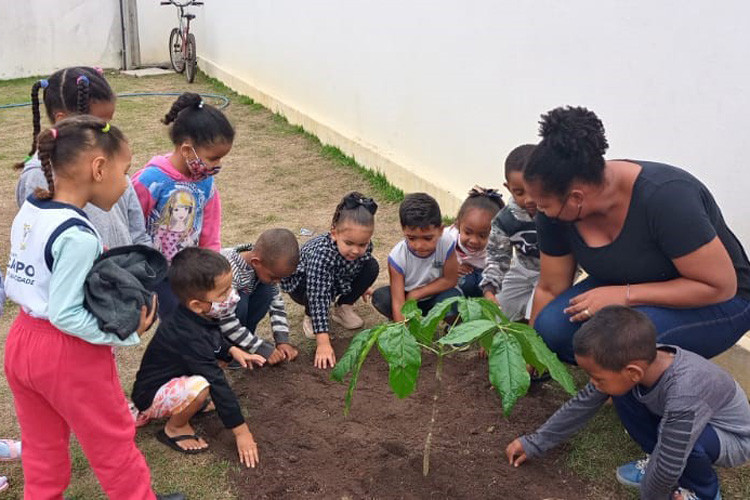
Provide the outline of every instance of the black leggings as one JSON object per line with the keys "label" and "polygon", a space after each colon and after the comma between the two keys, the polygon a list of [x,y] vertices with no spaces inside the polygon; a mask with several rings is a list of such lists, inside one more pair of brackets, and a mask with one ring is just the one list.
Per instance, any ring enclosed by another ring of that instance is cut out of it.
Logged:
{"label": "black leggings", "polygon": [[[374,258],[365,261],[360,271],[354,278],[351,285],[351,289],[348,294],[339,296],[335,301],[336,305],[346,304],[350,305],[355,303],[374,282],[377,278],[379,273],[379,264]],[[306,282],[302,279],[296,289],[288,293],[291,298],[297,303],[304,306],[306,315],[310,315],[306,291]]]}

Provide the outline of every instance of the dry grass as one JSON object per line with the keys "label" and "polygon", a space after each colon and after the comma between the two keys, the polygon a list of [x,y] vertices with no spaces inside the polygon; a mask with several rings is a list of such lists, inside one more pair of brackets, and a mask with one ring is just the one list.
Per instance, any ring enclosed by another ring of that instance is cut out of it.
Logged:
{"label": "dry grass", "polygon": [[[138,79],[111,73],[106,76],[117,92],[176,91],[223,92],[233,100],[226,113],[237,129],[236,141],[217,180],[224,210],[222,240],[226,246],[252,241],[266,228],[286,227],[298,234],[303,227],[319,233],[327,230],[334,207],[344,193],[357,189],[381,201],[374,240],[376,257],[383,263],[389,250],[400,237],[396,204],[384,201],[398,199],[399,192],[385,185],[383,180],[363,174],[352,161],[331,148],[322,147],[318,141],[279,117],[199,75],[193,85],[187,87],[182,76],[174,75]],[[195,457],[179,456],[152,439],[151,426],[139,432],[137,442],[151,466],[155,489],[162,492],[182,490],[191,498],[229,499],[236,496],[226,472],[239,464],[222,461],[209,454]],[[595,432],[585,433],[570,445],[570,466],[592,483],[591,497],[628,498],[629,493],[613,486],[613,464],[634,452],[612,412],[608,410],[590,428]],[[14,189],[17,176],[9,166],[26,155],[31,136],[30,107],[0,110],[0,164],[7,174],[0,177],[0,259],[7,258],[10,225],[16,211]],[[114,122],[128,135],[132,145],[134,170],[143,165],[151,156],[171,150],[165,127],[158,122],[170,105],[171,97],[120,98]],[[68,493],[69,498],[90,499],[104,497],[79,448],[74,443],[73,448],[73,478]],[[4,377],[0,379],[0,436],[19,436],[11,395]],[[141,357],[150,336],[139,347],[118,350],[118,360],[123,386],[129,393]],[[750,498],[750,473],[745,468],[722,472],[725,498]],[[0,82],[0,105],[27,100],[32,79]],[[302,309],[295,304],[288,304],[293,337],[303,352],[301,362],[309,362],[315,346],[300,336]],[[9,476],[12,486],[5,498],[21,497],[22,472],[18,463],[0,467],[0,473]],[[9,304],[0,322],[0,355],[15,308]],[[359,309],[369,326],[380,320],[369,307],[359,305]],[[265,321],[260,328],[262,335],[270,335]],[[387,276],[383,269],[378,282],[385,283]],[[334,333],[349,335],[334,327]]]}

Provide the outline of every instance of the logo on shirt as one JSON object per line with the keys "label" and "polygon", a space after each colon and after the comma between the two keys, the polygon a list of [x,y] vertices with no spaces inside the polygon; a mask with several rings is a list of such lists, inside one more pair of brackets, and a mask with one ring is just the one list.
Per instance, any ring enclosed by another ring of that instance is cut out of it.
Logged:
{"label": "logo on shirt", "polygon": [[26,249],[26,241],[32,227],[29,223],[24,223],[23,228],[23,234],[20,246],[21,251]]}

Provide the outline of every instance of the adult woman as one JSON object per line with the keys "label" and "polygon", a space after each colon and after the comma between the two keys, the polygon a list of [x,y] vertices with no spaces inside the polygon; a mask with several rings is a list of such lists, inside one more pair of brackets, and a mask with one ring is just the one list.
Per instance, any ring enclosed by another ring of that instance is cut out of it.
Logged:
{"label": "adult woman", "polygon": [[[573,363],[572,338],[579,325],[606,305],[619,304],[633,306],[648,315],[657,327],[659,342],[677,345],[707,357],[715,356],[733,345],[750,327],[750,263],[740,243],[725,223],[720,210],[708,189],[689,173],[675,167],[652,162],[625,160],[605,160],[603,156],[608,146],[602,123],[594,113],[583,108],[558,108],[543,116],[540,132],[542,140],[530,158],[523,175],[528,195],[536,201],[539,212],[537,220],[541,254],[541,273],[532,308],[532,322],[550,348],[564,361]],[[578,264],[589,274],[588,278],[573,286],[573,278]]]}

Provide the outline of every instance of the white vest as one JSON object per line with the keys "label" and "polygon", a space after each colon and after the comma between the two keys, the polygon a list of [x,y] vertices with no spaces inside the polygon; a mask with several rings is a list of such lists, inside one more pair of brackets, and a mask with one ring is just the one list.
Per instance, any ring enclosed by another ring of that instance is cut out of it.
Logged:
{"label": "white vest", "polygon": [[53,201],[40,201],[32,196],[24,203],[13,221],[11,232],[11,248],[5,283],[5,287],[8,298],[19,305],[28,314],[37,318],[48,319],[49,284],[53,266],[52,246],[56,239],[67,229],[77,226],[88,229],[100,239],[99,234],[86,217],[83,211],[71,205]]}

